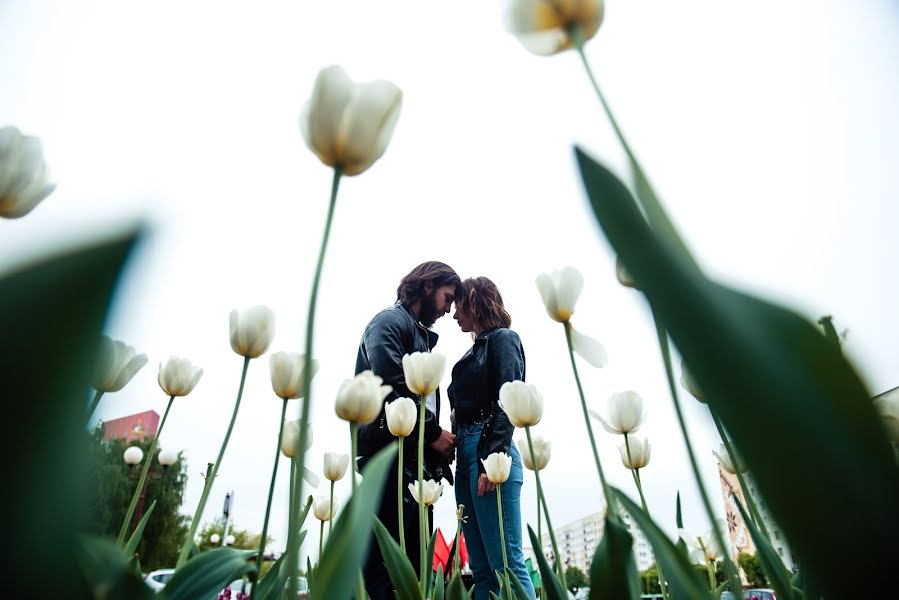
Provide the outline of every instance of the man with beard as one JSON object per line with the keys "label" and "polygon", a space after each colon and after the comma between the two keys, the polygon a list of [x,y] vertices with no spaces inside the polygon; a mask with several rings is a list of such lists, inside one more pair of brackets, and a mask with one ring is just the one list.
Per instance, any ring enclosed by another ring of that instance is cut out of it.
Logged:
{"label": "man with beard", "polygon": [[[358,350],[355,373],[371,370],[393,388],[384,403],[391,402],[400,397],[408,397],[419,403],[419,397],[411,393],[405,383],[402,362],[403,355],[415,352],[429,352],[437,342],[438,335],[429,329],[438,319],[448,313],[456,297],[461,281],[455,271],[444,263],[433,261],[419,265],[403,278],[397,290],[397,300],[394,305],[378,313],[365,328]],[[452,476],[449,464],[454,459],[455,435],[439,427],[439,390],[425,399],[424,464],[424,479],[446,480],[452,485]],[[394,590],[376,540],[372,539],[364,571],[365,584],[371,600],[394,600]],[[358,435],[358,463],[360,470],[379,450],[396,441],[386,424],[383,406],[381,413],[373,423],[361,426]],[[418,565],[420,546],[419,539],[418,506],[409,493],[403,493],[404,529],[407,555],[413,565]],[[393,537],[398,539],[397,488],[395,479],[389,477],[384,486],[378,516]],[[413,432],[405,439],[403,489],[417,480],[417,460],[418,423]],[[428,507],[428,540],[430,536],[432,509]],[[395,463],[389,472],[397,473]]]}

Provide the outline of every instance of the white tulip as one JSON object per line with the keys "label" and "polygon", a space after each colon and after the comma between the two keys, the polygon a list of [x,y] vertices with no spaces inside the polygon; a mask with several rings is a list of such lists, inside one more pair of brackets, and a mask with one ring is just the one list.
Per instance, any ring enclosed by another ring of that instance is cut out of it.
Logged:
{"label": "white tulip", "polygon": [[[713,530],[710,530],[700,537],[692,534],[681,528],[678,532],[681,539],[683,539],[688,546],[698,552],[705,560],[714,561],[718,559],[722,554],[722,549],[718,543]],[[727,523],[722,519],[716,519],[720,530],[727,531]]]}
{"label": "white tulip", "polygon": [[681,376],[680,380],[682,387],[688,391],[692,395],[700,402],[705,404],[707,402],[704,395],[687,367],[685,362],[681,362]]}
{"label": "white tulip", "polygon": [[158,382],[162,390],[169,396],[185,396],[192,392],[203,374],[203,368],[195,367],[189,359],[172,356],[164,364],[160,364],[158,376]]}
{"label": "white tulip", "polygon": [[572,325],[571,330],[572,349],[594,367],[599,368],[604,367],[608,360],[606,351],[599,341],[578,331]]}
{"label": "white tulip", "polygon": [[[435,481],[433,480],[427,480],[422,483],[424,503],[426,506],[435,504],[442,494],[443,492],[443,486]],[[409,483],[408,488],[413,498],[416,502],[420,503],[418,492],[418,482],[413,483]]]}
{"label": "white tulip", "polygon": [[604,418],[594,410],[590,410],[590,414],[601,423],[608,432],[615,434],[629,434],[637,431],[645,420],[645,413],[643,409],[643,400],[638,394],[632,391],[626,391],[614,394],[609,398],[607,408],[608,417]]}
{"label": "white tulip", "polygon": [[[285,352],[281,351],[270,356],[270,375],[273,389],[277,396],[283,399],[297,399],[302,397],[305,383],[303,373],[305,355],[299,353]],[[319,367],[318,361],[313,359],[311,363],[311,377],[315,376]]]}
{"label": "white tulip", "polygon": [[107,392],[115,392],[121,390],[148,361],[147,354],[137,354],[134,348],[121,341],[114,341],[106,336],[101,336],[98,359],[94,375],[93,387],[98,391]]}
{"label": "white tulip", "polygon": [[[624,467],[631,470],[644,468],[648,463],[650,459],[651,447],[649,440],[643,436],[633,435],[628,435],[626,445],[623,441],[618,447]],[[630,459],[628,456],[628,445],[630,452]]]}
{"label": "white tulip", "polygon": [[178,459],[178,452],[174,450],[161,449],[159,453],[157,458],[160,464],[165,467],[168,467],[174,464]]}
{"label": "white tulip", "polygon": [[332,505],[329,497],[325,496],[317,496],[313,503],[313,512],[315,517],[322,522],[326,522],[331,520],[337,511],[338,505],[336,499]]}
{"label": "white tulip", "polygon": [[486,474],[489,481],[496,484],[504,483],[509,477],[512,463],[512,459],[510,455],[505,453],[497,452],[491,454],[485,459],[482,460],[485,467]]}
{"label": "white tulip", "polygon": [[0,127],[0,217],[12,219],[21,217],[27,214],[55,190],[55,184],[49,182],[46,164],[44,160],[41,142],[38,138],[24,135],[14,126]]}
{"label": "white tulip", "polygon": [[639,289],[639,288],[619,257],[616,257],[616,276],[619,282],[623,286],[635,289]]}
{"label": "white tulip", "polygon": [[[295,457],[300,430],[300,420],[285,420],[282,426],[281,447],[282,452],[286,457],[291,458]],[[307,430],[307,434],[305,442],[305,449],[307,452],[313,443],[313,432],[311,426]]]}
{"label": "white tulip", "polygon": [[319,71],[311,97],[304,107],[300,119],[301,133],[307,145],[325,165],[338,168],[346,175],[357,175],[368,169],[384,154],[392,136],[398,120],[402,104],[402,91],[393,83],[382,80],[360,83],[351,81],[342,67],[331,66]]}
{"label": "white tulip", "polygon": [[510,4],[507,18],[508,28],[518,39],[523,46],[532,53],[545,56],[554,54],[572,47],[574,43],[570,32],[576,28],[584,41],[591,39],[597,32],[603,19],[604,5],[601,0],[513,0]]}
{"label": "white tulip", "polygon": [[214,533],[210,536],[209,540],[212,545],[217,545],[221,542],[221,538],[218,534]]}
{"label": "white tulip", "polygon": [[569,321],[575,309],[576,303],[583,289],[584,282],[583,277],[578,270],[572,267],[564,267],[563,269],[554,271],[550,274],[542,273],[536,278],[536,284],[548,314],[553,320],[564,323]]}
{"label": "white tulip", "polygon": [[446,359],[441,353],[415,352],[404,356],[402,362],[406,385],[411,392],[420,396],[426,396],[432,393],[438,388],[446,366]]}
{"label": "white tulip", "polygon": [[230,314],[230,340],[232,349],[239,355],[249,358],[256,358],[266,352],[273,338],[275,330],[275,320],[273,311],[266,306],[259,305],[240,310],[232,310]]}
{"label": "white tulip", "polygon": [[340,419],[362,425],[373,422],[380,414],[383,400],[392,391],[392,386],[382,384],[382,378],[375,375],[369,369],[358,374],[352,379],[345,380],[339,388],[335,405],[335,412]]}
{"label": "white tulip", "polygon": [[415,426],[417,419],[417,408],[415,402],[411,399],[406,397],[402,397],[385,405],[385,412],[388,428],[393,435],[399,437],[405,437],[411,434]]}
{"label": "white tulip", "polygon": [[899,444],[899,390],[893,390],[881,395],[874,399],[875,408],[880,416],[889,438],[893,442]]}
{"label": "white tulip", "polygon": [[533,459],[526,438],[520,438],[518,444],[520,451],[523,464],[528,470],[543,470],[547,465],[551,456],[551,442],[540,436],[533,436],[532,441],[534,452]]}
{"label": "white tulip", "polygon": [[325,478],[331,481],[337,481],[343,478],[348,468],[350,458],[348,454],[329,452],[325,452],[323,462],[323,473]]}
{"label": "white tulip", "polygon": [[142,449],[136,446],[129,446],[125,451],[123,455],[124,460],[127,464],[132,466],[140,463],[143,459],[144,453]]}
{"label": "white tulip", "polygon": [[721,443],[718,452],[713,451],[714,455],[723,469],[730,474],[736,474],[738,469],[742,472],[746,470],[738,455],[736,465],[731,461],[725,445]]}
{"label": "white tulip", "polygon": [[543,400],[542,396],[535,386],[517,380],[504,383],[501,387],[499,393],[499,405],[508,417],[512,425],[516,427],[523,427],[536,425],[540,422],[543,412]]}

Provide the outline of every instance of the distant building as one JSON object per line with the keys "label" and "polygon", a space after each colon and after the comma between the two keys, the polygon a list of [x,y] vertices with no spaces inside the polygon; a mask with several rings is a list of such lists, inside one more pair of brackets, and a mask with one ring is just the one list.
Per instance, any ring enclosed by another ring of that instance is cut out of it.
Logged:
{"label": "distant building", "polygon": [[159,427],[160,416],[153,409],[140,413],[134,414],[104,422],[102,427],[104,440],[124,439],[129,442],[155,437]]}
{"label": "distant building", "polygon": [[[732,495],[736,495],[743,507],[748,509],[744,494],[737,477],[723,470],[719,463],[719,476],[724,503],[731,549],[735,563],[739,553],[756,554],[756,548]],[[781,529],[774,521],[750,474],[744,471],[743,476],[749,488],[750,493],[760,513],[769,534],[770,541],[774,549],[780,556],[785,566],[791,571],[795,571],[798,566]]]}
{"label": "distant building", "polygon": [[[576,566],[587,575],[594,554],[601,540],[604,528],[605,512],[598,512],[556,529],[555,532],[561,558],[565,566]],[[638,570],[642,571],[650,567],[655,562],[651,547],[642,532],[633,522],[629,514],[622,512],[621,517],[634,541],[634,556]],[[548,530],[543,532],[543,552],[549,561],[553,561],[553,548]],[[525,558],[536,558],[532,548],[524,548]]]}

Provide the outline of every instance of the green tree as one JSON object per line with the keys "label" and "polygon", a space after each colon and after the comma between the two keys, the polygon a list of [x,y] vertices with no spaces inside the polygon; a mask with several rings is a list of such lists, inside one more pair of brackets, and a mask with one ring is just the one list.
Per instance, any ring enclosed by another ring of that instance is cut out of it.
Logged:
{"label": "green tree", "polygon": [[565,577],[570,591],[575,592],[581,588],[589,585],[589,580],[583,571],[576,566],[570,565],[565,570]]}
{"label": "green tree", "polygon": [[[201,528],[195,541],[199,550],[204,551],[212,548],[221,546],[221,541],[217,544],[211,544],[210,537],[214,534],[218,535],[220,540],[224,538],[224,519],[218,519],[210,523],[205,523]],[[240,549],[255,550],[258,552],[261,534],[255,533],[245,530],[237,529],[232,520],[227,533],[234,536],[235,540],[229,547]],[[267,536],[266,548],[268,548],[273,540],[272,536]]]}
{"label": "green tree", "polygon": [[645,570],[640,572],[641,586],[641,594],[657,594],[661,593],[661,587],[659,581],[658,571],[657,566],[654,564]]}
{"label": "green tree", "polygon": [[763,588],[769,587],[769,584],[756,554],[740,553],[737,560],[740,568],[744,571],[750,587]]}
{"label": "green tree", "polygon": [[[122,440],[102,440],[102,429],[98,426],[90,435],[90,452],[86,482],[88,498],[88,514],[87,529],[89,533],[116,538],[137,484],[140,466],[129,468],[123,460],[123,453],[127,447],[132,445],[140,447],[145,453],[144,460],[148,460],[147,454],[152,439],[130,442]],[[152,476],[147,478],[145,501],[143,509],[148,510],[152,503],[156,501],[155,509],[147,524],[137,550],[143,571],[174,566],[182,542],[187,531],[186,517],[179,512],[187,479],[187,465],[179,454],[178,461],[164,470],[153,457]],[[139,522],[136,513],[131,527]]]}

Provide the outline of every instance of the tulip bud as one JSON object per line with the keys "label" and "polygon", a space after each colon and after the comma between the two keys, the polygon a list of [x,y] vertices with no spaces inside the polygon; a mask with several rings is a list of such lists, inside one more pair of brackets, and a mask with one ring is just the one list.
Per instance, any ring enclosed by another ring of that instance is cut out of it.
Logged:
{"label": "tulip bud", "polygon": [[575,42],[572,38],[572,32],[576,30],[582,41],[590,40],[597,32],[603,19],[604,5],[601,0],[559,1],[548,2],[541,0],[515,0],[510,3],[507,19],[507,27],[527,50],[537,55],[548,56],[571,48]]}
{"label": "tulip bud", "polygon": [[[634,435],[628,435],[626,439],[626,443],[622,443],[618,447],[624,467],[631,470],[644,468],[648,463],[650,459],[651,447],[649,440],[645,437]],[[630,458],[628,455],[628,448],[630,452]]]}
{"label": "tulip bud", "polygon": [[340,419],[362,425],[373,422],[380,414],[383,400],[392,391],[392,386],[382,385],[382,378],[375,375],[369,369],[356,375],[353,379],[345,380],[339,388],[335,405],[335,412]]}
{"label": "tulip bud", "polygon": [[174,464],[178,459],[178,451],[172,450],[162,449],[159,453],[157,458],[160,464],[165,467],[168,467]]}
{"label": "tulip bud", "polygon": [[426,396],[432,393],[438,388],[445,369],[446,359],[441,353],[415,352],[405,355],[402,360],[406,385],[411,392],[420,396]]}
{"label": "tulip bud", "polygon": [[736,474],[738,469],[742,473],[745,469],[745,468],[738,456],[736,465],[731,461],[730,456],[724,444],[720,444],[718,452],[713,451],[713,454],[717,459],[722,468],[727,472],[731,474]]}
{"label": "tulip bud", "polygon": [[[285,420],[282,427],[281,450],[286,457],[291,458],[295,457],[296,453],[296,444],[297,446],[300,429],[300,420]],[[311,427],[307,428],[307,434],[305,442],[305,450],[308,451],[313,442],[313,435]]]}
{"label": "tulip bud", "polygon": [[512,459],[510,455],[505,453],[497,452],[491,454],[485,459],[482,460],[485,467],[486,474],[489,481],[496,484],[504,483],[509,477],[512,463]]}
{"label": "tulip bud", "polygon": [[639,289],[639,288],[619,257],[616,257],[616,276],[619,282],[623,286],[635,289]]}
{"label": "tulip bud", "polygon": [[706,404],[707,402],[702,391],[687,368],[686,363],[682,361],[681,365],[682,369],[681,376],[681,385],[700,402]]}
{"label": "tulip bud", "polygon": [[239,355],[249,358],[256,358],[266,352],[274,336],[274,314],[268,307],[259,305],[240,310],[232,310],[230,314],[230,340],[232,349]]}
{"label": "tulip bud", "polygon": [[160,364],[158,378],[158,382],[162,390],[169,396],[185,396],[192,392],[203,374],[203,368],[195,367],[189,359],[171,356],[165,364]]}
{"label": "tulip bud", "polygon": [[121,390],[148,361],[146,354],[137,354],[134,348],[121,341],[114,341],[106,336],[101,336],[98,360],[94,375],[93,386],[95,390],[105,392],[115,392]]}
{"label": "tulip bud", "polygon": [[540,436],[533,436],[532,441],[534,453],[533,458],[529,447],[525,438],[521,438],[518,443],[523,464],[528,470],[543,470],[547,465],[550,459],[551,453],[551,442]]}
{"label": "tulip bud", "polygon": [[584,282],[583,277],[578,270],[572,267],[565,267],[549,274],[541,273],[536,280],[537,287],[547,311],[550,317],[557,322],[564,323],[569,321],[575,309],[575,305],[583,289]]}
{"label": "tulip bud", "polygon": [[48,182],[47,166],[44,161],[41,142],[38,138],[24,135],[14,126],[0,127],[0,217],[12,219],[21,217],[32,211],[37,205],[54,191],[55,184]]}
{"label": "tulip bud", "polygon": [[[423,496],[425,506],[435,504],[443,492],[443,486],[435,481],[433,480],[427,480],[422,483],[423,491]],[[408,483],[408,488],[413,498],[416,502],[421,503],[418,496],[418,482]]]}
{"label": "tulip bud", "polygon": [[313,503],[313,512],[315,517],[322,522],[326,522],[331,520],[336,512],[338,507],[336,499],[332,505],[329,497],[325,496],[317,496]]}
{"label": "tulip bud", "polygon": [[607,409],[608,415],[606,419],[591,409],[590,414],[601,423],[608,432],[615,434],[629,434],[637,431],[645,419],[645,413],[643,409],[643,400],[638,394],[632,391],[627,391],[614,394],[609,398]]}
{"label": "tulip bud", "polygon": [[399,437],[405,437],[411,434],[415,426],[417,418],[417,408],[414,401],[410,398],[402,397],[385,405],[385,412],[388,428],[393,435]]}
{"label": "tulip bud", "polygon": [[543,412],[543,400],[542,396],[535,386],[517,380],[504,383],[500,388],[499,395],[499,405],[508,417],[512,425],[516,427],[523,427],[536,425],[540,422]]}
{"label": "tulip bud", "polygon": [[402,103],[402,91],[393,83],[382,80],[355,84],[340,66],[332,66],[319,71],[311,98],[304,107],[300,119],[301,133],[307,145],[325,165],[341,169],[343,174],[356,175],[366,170],[384,154],[389,143],[398,120]]}
{"label": "tulip bud", "polygon": [[142,461],[144,454],[142,449],[136,446],[129,446],[125,451],[123,455],[124,461],[130,466],[137,465]]}
{"label": "tulip bud", "polygon": [[323,473],[325,478],[331,481],[337,481],[343,478],[347,470],[349,463],[349,455],[341,453],[326,452],[324,455],[324,460]]}
{"label": "tulip bud", "polygon": [[[285,352],[281,351],[270,356],[270,375],[273,389],[277,396],[285,400],[302,398],[305,384],[303,373],[305,358],[304,354]],[[319,364],[314,358],[311,362],[311,377],[314,377],[318,370]]]}
{"label": "tulip bud", "polygon": [[893,443],[899,444],[899,390],[894,389],[889,392],[882,394],[874,399],[874,406],[881,418],[883,425],[885,426],[888,437]]}

